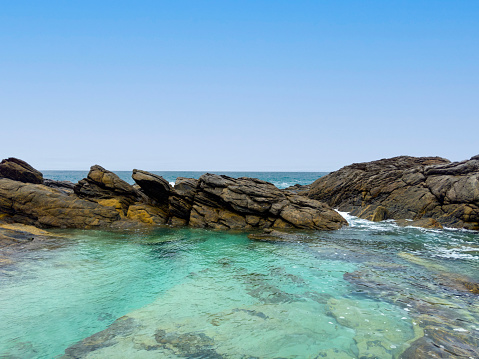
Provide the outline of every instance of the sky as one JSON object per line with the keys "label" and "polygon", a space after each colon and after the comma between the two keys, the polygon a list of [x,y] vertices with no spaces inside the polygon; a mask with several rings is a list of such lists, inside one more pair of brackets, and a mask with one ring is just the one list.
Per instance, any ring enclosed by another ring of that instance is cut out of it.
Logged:
{"label": "sky", "polygon": [[263,171],[332,171],[354,162],[362,162],[401,155],[445,157],[454,161],[467,159],[479,152],[479,2],[470,0],[336,1],[323,0],[159,1],[4,1],[0,3],[0,156],[21,158],[40,170],[87,170],[93,163],[114,170]]}

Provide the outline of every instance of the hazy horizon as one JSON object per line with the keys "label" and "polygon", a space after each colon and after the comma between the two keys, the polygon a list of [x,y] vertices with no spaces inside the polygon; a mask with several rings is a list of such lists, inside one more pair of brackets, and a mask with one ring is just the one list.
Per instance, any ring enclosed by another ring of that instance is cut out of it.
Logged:
{"label": "hazy horizon", "polygon": [[479,153],[477,134],[479,130],[479,2],[403,1],[399,3],[379,1],[260,1],[212,1],[70,2],[52,1],[45,3],[4,2],[0,6],[0,39],[3,45],[0,60],[0,112],[2,135],[0,155],[23,159],[36,168],[47,170],[87,170],[93,163],[118,171],[136,168],[159,171],[229,171],[330,172],[350,164],[403,155],[418,156],[441,156],[453,161],[465,160]]}

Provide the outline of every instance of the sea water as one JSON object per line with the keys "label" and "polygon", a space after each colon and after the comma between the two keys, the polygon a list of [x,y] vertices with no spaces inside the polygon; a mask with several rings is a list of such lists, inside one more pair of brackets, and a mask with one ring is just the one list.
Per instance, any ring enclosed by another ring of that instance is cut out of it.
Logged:
{"label": "sea water", "polygon": [[260,242],[248,240],[247,232],[160,228],[144,231],[119,232],[84,230],[57,231],[63,238],[53,246],[17,253],[11,265],[0,267],[0,358],[53,358],[65,355],[82,358],[396,358],[431,327],[454,349],[460,347],[474,359],[473,347],[479,336],[479,317],[478,296],[460,287],[465,280],[479,282],[479,237],[477,232],[458,230],[432,230],[398,226],[390,221],[375,223],[344,214],[350,225],[338,231],[302,231],[291,242]]}
{"label": "sea water", "polygon": [[[285,188],[297,184],[303,185],[310,184],[328,172],[236,172],[214,171],[215,174],[224,175],[235,178],[244,177],[257,178],[272,183],[279,188]],[[84,178],[88,175],[88,171],[62,171],[48,170],[42,172],[45,178],[55,180],[75,182],[75,183]],[[161,176],[174,185],[176,178],[180,177],[193,178],[197,179],[206,172],[196,171],[149,171],[152,173]],[[131,184],[134,184],[131,171],[114,171],[121,179]]]}

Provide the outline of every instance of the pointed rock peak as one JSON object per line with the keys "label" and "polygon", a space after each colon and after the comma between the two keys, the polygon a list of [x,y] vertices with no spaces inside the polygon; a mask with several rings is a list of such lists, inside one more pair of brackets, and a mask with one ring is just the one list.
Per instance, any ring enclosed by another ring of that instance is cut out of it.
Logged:
{"label": "pointed rock peak", "polygon": [[26,162],[22,160],[16,158],[10,157],[12,158],[3,159],[0,164],[0,178],[6,178],[26,183],[30,183],[39,184],[43,183],[43,177],[42,173],[34,168]]}

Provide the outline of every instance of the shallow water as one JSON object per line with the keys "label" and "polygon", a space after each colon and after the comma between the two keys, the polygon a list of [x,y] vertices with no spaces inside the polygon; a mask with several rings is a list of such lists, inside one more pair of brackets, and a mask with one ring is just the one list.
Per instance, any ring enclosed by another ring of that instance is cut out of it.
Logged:
{"label": "shallow water", "polygon": [[[62,231],[70,236],[59,248],[31,251],[19,254],[14,265],[0,267],[0,358],[53,358],[66,353],[73,357],[98,358],[354,358],[397,358],[434,323],[441,334],[455,336],[446,343],[457,344],[474,358],[475,353],[467,345],[477,344],[479,329],[478,296],[463,288],[464,279],[479,282],[479,238],[477,232],[401,228],[390,222],[373,223],[346,215],[351,227],[331,232],[302,232],[297,242],[279,243],[255,242],[248,240],[247,233],[220,232],[188,229],[159,229],[147,232]],[[439,346],[442,338],[433,337]]]}

